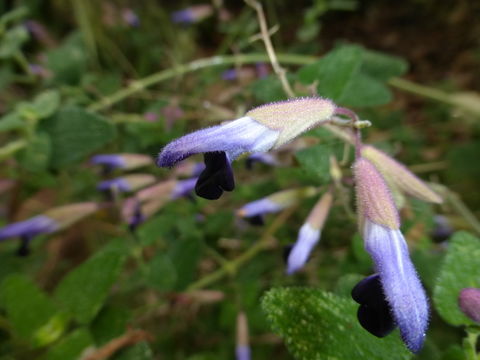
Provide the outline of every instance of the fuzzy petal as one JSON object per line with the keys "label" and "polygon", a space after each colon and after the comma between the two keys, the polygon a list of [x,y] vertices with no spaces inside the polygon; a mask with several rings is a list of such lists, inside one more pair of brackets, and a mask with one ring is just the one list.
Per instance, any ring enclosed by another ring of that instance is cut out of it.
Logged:
{"label": "fuzzy petal", "polygon": [[201,153],[226,152],[232,161],[241,154],[245,152],[264,152],[269,150],[275,143],[279,135],[278,131],[272,130],[249,117],[243,117],[223,125],[219,125],[193,132],[169,143],[161,152],[157,160],[157,165],[161,167],[170,167],[174,165],[178,162],[194,154]]}
{"label": "fuzzy petal", "polygon": [[417,353],[422,348],[428,323],[429,313],[429,306],[425,292],[409,256],[408,248],[404,238],[399,229],[392,229],[372,222],[366,218],[364,228],[364,236],[366,249],[372,257],[380,277],[385,295],[392,310],[395,321],[400,330],[403,341],[412,352]]}
{"label": "fuzzy petal", "polygon": [[308,259],[311,252],[320,239],[321,231],[312,227],[309,223],[305,223],[300,229],[298,238],[292,249],[289,254],[287,262],[287,274],[292,274],[300,269],[304,266]]}
{"label": "fuzzy petal", "polygon": [[2,240],[13,237],[32,237],[39,234],[44,233],[49,233],[57,230],[59,226],[56,221],[47,216],[43,215],[39,215],[29,219],[11,224],[4,227],[0,229],[0,240]]}

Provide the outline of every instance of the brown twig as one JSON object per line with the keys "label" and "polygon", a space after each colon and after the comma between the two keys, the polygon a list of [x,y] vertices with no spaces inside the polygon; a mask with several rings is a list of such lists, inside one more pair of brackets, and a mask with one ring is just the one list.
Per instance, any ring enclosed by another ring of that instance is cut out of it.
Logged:
{"label": "brown twig", "polygon": [[255,0],[245,0],[245,3],[251,7],[256,11],[259,23],[261,33],[261,37],[263,41],[272,66],[274,71],[279,78],[281,82],[283,89],[289,98],[296,97],[289,83],[287,78],[285,69],[280,66],[279,62],[271,41],[270,34],[267,24],[266,18],[261,3]]}
{"label": "brown twig", "polygon": [[107,359],[122,348],[133,345],[139,342],[146,341],[153,341],[153,336],[149,333],[143,330],[137,329],[129,329],[125,334],[117,338],[113,339],[109,342],[100,348],[82,358],[82,360],[98,360]]}

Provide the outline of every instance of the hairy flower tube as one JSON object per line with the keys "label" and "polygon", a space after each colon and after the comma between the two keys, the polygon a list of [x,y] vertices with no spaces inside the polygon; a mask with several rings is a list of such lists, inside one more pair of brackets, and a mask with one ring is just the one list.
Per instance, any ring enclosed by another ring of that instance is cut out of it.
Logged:
{"label": "hairy flower tube", "polygon": [[103,165],[106,170],[110,171],[115,169],[130,170],[145,166],[152,164],[152,160],[150,156],[139,154],[122,153],[120,154],[100,154],[96,155],[91,158],[90,162],[95,165]]}
{"label": "hairy flower tube", "polygon": [[97,190],[104,191],[108,191],[129,192],[138,190],[155,182],[155,176],[148,174],[131,174],[109,180],[103,181],[97,185]]}
{"label": "hairy flower tube", "polygon": [[196,131],[171,142],[160,153],[157,160],[157,165],[161,167],[170,167],[189,156],[200,153],[204,153],[205,170],[200,175],[195,188],[197,195],[209,199],[218,199],[224,191],[233,191],[235,184],[231,162],[244,152],[266,152],[279,147],[289,142],[302,133],[315,126],[330,119],[335,114],[337,107],[329,99],[316,98],[300,98],[264,105],[248,111],[245,116],[227,123]]}
{"label": "hairy flower tube", "polygon": [[320,239],[322,229],[331,207],[333,198],[331,192],[329,191],[322,196],[313,208],[299,232],[297,240],[288,254],[287,263],[287,274],[292,274],[302,268],[309,258],[311,252]]}
{"label": "hairy flower tube", "polygon": [[[383,296],[386,300],[395,323],[399,327],[402,339],[406,345],[411,351],[416,353],[422,348],[428,323],[429,309],[427,298],[424,290],[409,256],[408,248],[400,229],[399,215],[386,182],[375,166],[369,161],[361,157],[354,163],[354,172],[356,184],[357,202],[361,232],[363,236],[366,249],[372,257],[384,292],[372,291],[368,295],[371,301],[381,303]],[[371,318],[359,312],[359,319],[366,329],[375,335],[380,336],[385,335],[380,327],[375,330],[375,322],[380,323],[376,313],[371,313]],[[370,323],[366,327],[365,323]],[[366,296],[365,292],[362,296]]]}

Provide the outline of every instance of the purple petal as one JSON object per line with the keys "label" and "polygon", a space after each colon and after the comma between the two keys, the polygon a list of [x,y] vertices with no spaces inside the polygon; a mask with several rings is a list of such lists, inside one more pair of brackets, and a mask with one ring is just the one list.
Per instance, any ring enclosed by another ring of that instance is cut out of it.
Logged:
{"label": "purple petal", "polygon": [[251,358],[251,351],[249,346],[247,345],[237,345],[236,348],[235,352],[236,354],[236,360],[250,360]]}
{"label": "purple petal", "polygon": [[54,220],[48,217],[43,215],[39,215],[30,219],[8,225],[0,229],[0,240],[2,240],[13,237],[32,237],[42,233],[50,233],[56,230],[59,226]]}
{"label": "purple petal", "polygon": [[171,18],[172,22],[179,24],[190,24],[194,23],[196,19],[195,18],[194,14],[191,9],[187,8],[188,9],[181,10],[174,12],[171,14]]}
{"label": "purple petal", "polygon": [[391,229],[366,220],[364,228],[364,236],[366,249],[372,257],[374,261],[381,280],[385,295],[392,310],[395,321],[400,330],[403,341],[412,352],[417,353],[422,348],[428,323],[429,313],[429,308],[426,294],[410,259],[407,244],[399,229]]}
{"label": "purple petal", "polygon": [[177,199],[177,198],[189,195],[194,189],[197,182],[198,178],[190,178],[192,179],[182,180],[178,181],[175,186],[173,190],[171,195],[172,199]]}
{"label": "purple petal", "polygon": [[123,178],[115,178],[115,179],[103,181],[97,185],[97,190],[102,191],[109,191],[115,188],[122,192],[127,192],[131,191],[131,188],[128,182]]}
{"label": "purple petal", "polygon": [[246,160],[246,166],[248,170],[252,169],[253,165],[257,162],[272,166],[278,166],[279,164],[278,160],[271,154],[267,153],[254,153],[249,156]]}
{"label": "purple petal", "polygon": [[102,165],[107,166],[113,168],[121,168],[126,166],[126,164],[124,160],[120,155],[114,154],[99,154],[101,155],[96,155],[91,158],[91,163],[97,165]]}
{"label": "purple petal", "polygon": [[258,200],[248,203],[238,210],[238,214],[243,217],[247,217],[247,218],[265,214],[278,212],[285,207],[267,198],[263,198]]}
{"label": "purple petal", "polygon": [[466,288],[461,290],[458,300],[460,309],[471,319],[479,323],[480,323],[480,288]]}
{"label": "purple petal", "polygon": [[219,125],[196,131],[173,141],[166,146],[159,155],[157,161],[157,165],[161,167],[170,167],[174,165],[178,162],[194,154],[200,153],[225,152],[232,161],[241,154],[245,152],[264,152],[269,150],[275,143],[280,132],[272,130],[265,126],[248,117],[244,117],[223,125]]}
{"label": "purple petal", "polygon": [[311,252],[320,239],[320,229],[314,229],[310,224],[306,223],[300,229],[298,238],[296,242],[290,252],[288,257],[287,264],[287,274],[292,274],[302,268],[308,260]]}

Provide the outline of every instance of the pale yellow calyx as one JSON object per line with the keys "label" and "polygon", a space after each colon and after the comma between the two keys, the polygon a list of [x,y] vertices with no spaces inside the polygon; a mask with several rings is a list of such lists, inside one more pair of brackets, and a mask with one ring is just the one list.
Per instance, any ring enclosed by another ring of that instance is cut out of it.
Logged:
{"label": "pale yellow calyx", "polygon": [[403,165],[376,148],[366,145],[368,146],[363,146],[361,152],[363,157],[364,157],[374,164],[375,167],[380,171],[387,181],[389,183],[391,183],[404,192],[421,200],[434,203],[441,203],[442,201],[441,197],[432,190],[421,180]]}
{"label": "pale yellow calyx", "polygon": [[278,130],[280,134],[273,147],[274,149],[290,141],[302,133],[312,128],[322,122],[329,120],[335,112],[336,107],[332,100],[316,97],[310,98],[297,98],[285,101],[268,104],[250,110],[244,115],[251,118],[273,130]]}

